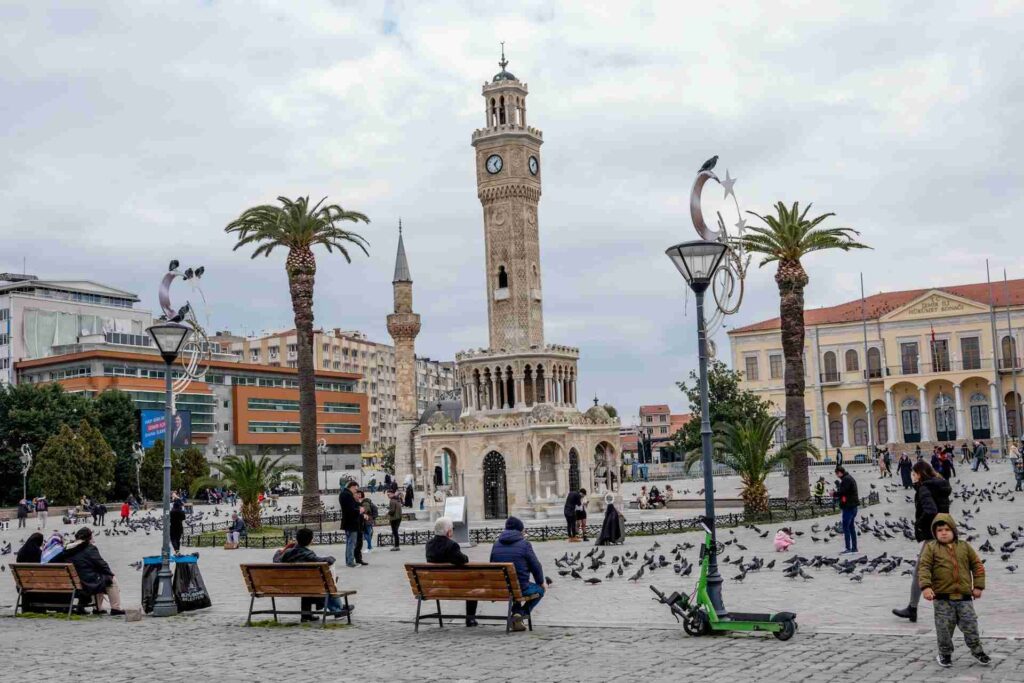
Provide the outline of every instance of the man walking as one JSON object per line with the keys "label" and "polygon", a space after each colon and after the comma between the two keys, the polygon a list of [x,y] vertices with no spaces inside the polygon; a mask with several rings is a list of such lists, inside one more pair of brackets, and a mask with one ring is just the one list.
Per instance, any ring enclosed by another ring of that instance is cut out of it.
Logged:
{"label": "man walking", "polygon": [[858,511],[859,499],[856,480],[841,466],[837,466],[834,471],[838,477],[837,490],[837,497],[841,511],[842,527],[844,536],[845,548],[842,554],[849,554],[858,552],[857,543],[857,536],[855,520]]}
{"label": "man walking", "polygon": [[573,490],[567,494],[564,506],[564,516],[567,522],[568,538],[571,542],[577,540],[577,509],[581,504],[581,495],[579,491]]}
{"label": "man walking", "polygon": [[980,466],[984,466],[986,471],[990,470],[987,461],[988,448],[983,441],[979,441],[976,446],[974,452],[974,463],[971,470],[977,472]]}
{"label": "man walking", "polygon": [[351,567],[359,566],[356,561],[355,551],[357,543],[360,539],[360,522],[362,514],[362,509],[355,497],[355,491],[359,485],[353,480],[349,480],[338,495],[342,514],[342,527],[346,535],[346,566]]}
{"label": "man walking", "polygon": [[399,529],[403,516],[402,503],[397,494],[389,491],[388,496],[389,500],[388,509],[388,519],[392,534],[392,551],[399,551],[400,546],[399,535]]}
{"label": "man walking", "polygon": [[35,506],[37,514],[38,528],[40,530],[45,530],[47,525],[48,517],[48,502],[46,496],[44,495],[36,499]]}

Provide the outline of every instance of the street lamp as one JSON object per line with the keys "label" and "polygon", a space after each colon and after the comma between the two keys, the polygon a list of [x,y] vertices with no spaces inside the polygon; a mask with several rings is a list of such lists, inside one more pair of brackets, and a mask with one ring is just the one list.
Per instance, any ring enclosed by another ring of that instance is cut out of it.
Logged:
{"label": "street lamp", "polygon": [[158,573],[157,592],[154,604],[153,614],[159,617],[172,616],[178,613],[174,599],[170,566],[170,549],[169,524],[171,473],[171,434],[173,413],[172,366],[192,332],[191,327],[175,322],[166,321],[147,328],[166,365],[165,378],[165,417],[163,483],[163,527],[161,557],[161,567]]}
{"label": "street lamp", "polygon": [[28,443],[22,445],[20,462],[21,460],[23,479],[23,499],[27,500],[27,474],[30,470],[33,458],[32,448]]}
{"label": "street lamp", "polygon": [[705,516],[712,538],[708,569],[707,592],[716,613],[720,617],[729,616],[722,601],[721,588],[723,581],[718,569],[712,455],[712,430],[710,425],[707,369],[708,359],[708,348],[704,312],[704,295],[728,249],[727,243],[701,240],[679,243],[665,251],[695,294],[697,314],[699,365],[699,383],[701,407],[701,444],[705,499]]}
{"label": "street lamp", "polygon": [[140,442],[134,442],[133,447],[132,456],[136,471],[137,491],[139,493],[139,497],[138,501],[141,507],[143,496],[141,489],[140,473],[144,458],[145,453]]}

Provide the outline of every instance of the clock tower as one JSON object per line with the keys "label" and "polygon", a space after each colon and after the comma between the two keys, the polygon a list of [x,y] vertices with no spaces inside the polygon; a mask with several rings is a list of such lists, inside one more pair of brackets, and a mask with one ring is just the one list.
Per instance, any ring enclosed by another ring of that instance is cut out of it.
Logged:
{"label": "clock tower", "polygon": [[506,70],[507,62],[502,49],[501,71],[483,85],[482,92],[485,103],[485,127],[472,133],[472,144],[476,151],[476,172],[478,195],[483,209],[490,350],[510,352],[544,347],[538,216],[537,208],[541,192],[541,157],[542,131],[527,125],[526,108],[527,86]]}

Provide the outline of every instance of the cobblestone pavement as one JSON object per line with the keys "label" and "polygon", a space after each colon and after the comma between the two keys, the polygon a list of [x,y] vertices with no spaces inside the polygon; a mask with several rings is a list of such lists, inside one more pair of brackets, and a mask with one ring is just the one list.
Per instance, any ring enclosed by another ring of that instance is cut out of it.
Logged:
{"label": "cobblestone pavement", "polygon": [[4,680],[120,681],[187,680],[195,676],[222,681],[292,680],[335,681],[353,676],[362,683],[378,681],[610,681],[614,680],[817,681],[1024,681],[1024,645],[1020,641],[990,640],[985,644],[994,658],[991,668],[977,665],[962,646],[957,649],[952,670],[940,670],[934,660],[935,643],[932,637],[908,636],[893,638],[865,635],[801,634],[784,643],[767,636],[738,636],[719,638],[689,638],[678,629],[563,628],[539,625],[533,633],[505,635],[503,628],[488,625],[476,629],[423,627],[417,635],[410,624],[356,619],[354,626],[321,631],[318,627],[246,628],[236,621],[212,615],[191,615],[132,624],[105,617],[70,623],[55,619],[0,619],[0,642],[4,643]]}
{"label": "cobblestone pavement", "polygon": [[[468,632],[461,628],[427,628],[414,637],[410,622],[416,607],[400,565],[423,558],[421,545],[393,553],[378,549],[365,557],[371,567],[337,570],[340,586],[358,591],[353,627],[322,632],[306,629],[241,629],[249,605],[237,564],[269,560],[270,551],[201,549],[200,566],[215,605],[210,610],[166,621],[147,619],[139,625],[109,618],[84,622],[0,618],[0,640],[19,674],[47,670],[52,645],[60,654],[91,653],[86,668],[102,665],[136,680],[150,677],[138,656],[215,667],[230,659],[233,674],[245,679],[300,658],[317,678],[339,673],[347,652],[355,652],[361,662],[394,662],[396,670],[380,677],[414,680],[605,680],[629,674],[661,680],[703,666],[716,667],[707,677],[747,680],[772,676],[793,680],[826,676],[831,680],[977,680],[984,670],[962,658],[967,653],[958,640],[958,661],[952,672],[937,672],[931,607],[923,600],[918,624],[896,619],[888,610],[906,604],[910,576],[868,574],[857,584],[827,568],[808,570],[813,579],[785,580],[777,569],[752,572],[740,583],[734,566],[723,565],[725,605],[736,611],[796,611],[801,629],[793,640],[783,644],[768,636],[688,639],[665,608],[650,600],[649,584],[668,590],[691,590],[694,578],[680,579],[666,566],[634,583],[620,577],[605,579],[609,567],[583,576],[599,576],[604,582],[593,586],[558,575],[553,560],[567,552],[589,551],[588,545],[556,541],[534,544],[543,565],[555,582],[536,611],[535,633],[508,636],[492,625]],[[986,672],[986,680],[1024,681],[1021,638],[1024,633],[1024,578],[1005,569],[1024,557],[1020,549],[1005,563],[997,553],[983,553],[989,571],[988,590],[976,605],[983,634],[997,664]],[[126,606],[139,605],[141,581],[129,563],[157,549],[160,541],[154,536],[97,537],[98,546],[118,575]],[[882,493],[882,504],[862,512],[873,521],[892,521],[914,512],[902,489],[887,492],[871,467],[852,471],[865,494],[874,483]],[[980,534],[976,547],[987,537],[986,526],[1002,524],[1014,528],[1024,523],[1024,495],[985,503],[970,523]],[[792,523],[801,535],[794,550],[800,555],[833,557],[842,547],[841,536],[815,543],[810,536],[825,537],[834,517]],[[773,524],[764,540],[750,528],[721,533],[722,540],[736,539],[746,550],[730,545],[723,555],[785,559],[771,550],[771,537],[779,524]],[[700,543],[699,533],[629,538],[624,548],[606,548],[606,559],[627,550],[666,552],[678,543]],[[869,535],[861,538],[861,552],[872,558],[884,552],[910,559],[916,557],[917,545],[901,537],[883,542]],[[1010,482],[1009,467],[994,466],[992,473],[961,472],[953,487]],[[0,617],[10,616],[15,598],[13,580],[0,573]],[[472,560],[487,561],[489,546],[467,549]],[[343,546],[321,546],[317,553],[344,556]],[[28,534],[14,529],[0,534],[15,544]],[[998,546],[1010,537],[1001,527],[992,544]],[[360,668],[364,679],[374,681],[375,667]],[[784,491],[784,479],[773,477],[772,491]],[[959,520],[964,506],[956,499],[952,510]],[[92,669],[94,680],[117,680]],[[523,657],[529,660],[523,675],[516,673]],[[697,561],[695,549],[683,553],[691,561]],[[500,607],[483,605],[481,612],[498,611]],[[446,663],[434,665],[441,652]]]}

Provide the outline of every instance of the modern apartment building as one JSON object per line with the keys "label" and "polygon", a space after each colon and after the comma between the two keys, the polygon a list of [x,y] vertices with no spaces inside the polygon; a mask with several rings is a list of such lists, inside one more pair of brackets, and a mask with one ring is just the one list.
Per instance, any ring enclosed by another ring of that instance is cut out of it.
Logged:
{"label": "modern apartment building", "polygon": [[[1017,438],[1021,434],[1020,393],[1024,390],[1020,346],[1024,341],[1024,279],[1003,282],[960,285],[882,293],[828,307],[805,311],[806,429],[824,456],[840,446],[847,453],[865,453],[870,444],[890,445],[896,453],[905,450],[904,445],[956,442],[990,439],[995,450],[1001,449],[1004,435]],[[733,364],[743,375],[742,386],[770,401],[780,416],[784,414],[784,363],[778,317],[729,331]],[[784,430],[780,430],[776,441],[785,441]]]}
{"label": "modern apartment building", "polygon": [[[192,444],[204,447],[209,460],[215,460],[222,454],[262,454],[285,457],[285,462],[300,463],[299,408],[296,369],[238,362],[231,356],[216,354],[208,365],[204,382],[192,382],[176,399],[176,410],[191,411]],[[14,363],[17,382],[59,382],[69,391],[93,396],[110,388],[129,392],[139,410],[164,410],[165,365],[155,351],[138,347],[128,350],[97,342],[81,344],[66,354]],[[318,439],[327,444],[320,467],[329,470],[357,469],[360,464],[361,445],[366,441],[369,419],[367,395],[358,389],[362,376],[353,372],[319,371],[316,377]],[[175,380],[184,374],[176,365],[173,371]]]}
{"label": "modern apartment building", "polygon": [[692,415],[688,413],[682,414],[675,414],[671,413],[669,406],[665,404],[641,405],[639,411],[640,421],[639,428],[645,435],[653,440],[674,438],[675,433],[692,419]]}
{"label": "modern apartment building", "polygon": [[133,308],[140,301],[136,294],[87,280],[41,280],[33,275],[0,273],[0,384],[14,382],[14,365],[20,361],[42,358],[63,353],[63,348],[77,343],[85,337],[117,346],[148,346],[152,343],[145,330],[152,322],[151,313]]}
{"label": "modern apartment building", "polygon": [[[364,445],[364,457],[371,459],[377,457],[382,449],[396,444],[398,413],[394,346],[369,340],[363,332],[336,329],[316,331],[314,341],[314,363],[318,371],[351,372],[362,375],[357,389],[366,394],[369,402],[369,429]],[[284,331],[245,338],[236,337],[224,332],[215,337],[242,362],[277,367],[295,367],[297,362],[297,334],[293,329]],[[428,358],[417,358],[416,377],[419,413],[455,389],[454,363],[434,361]]]}

